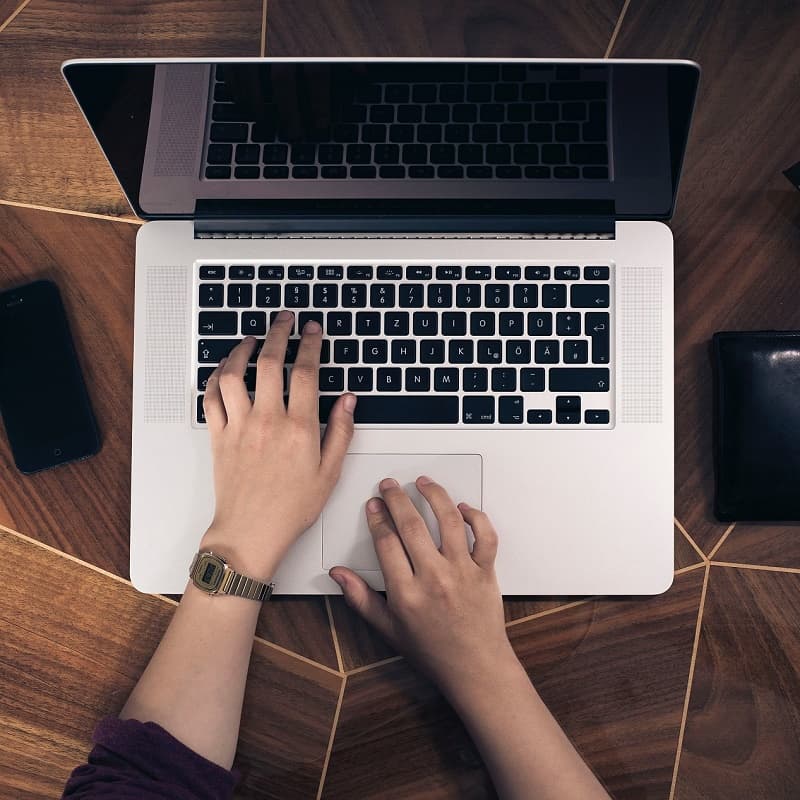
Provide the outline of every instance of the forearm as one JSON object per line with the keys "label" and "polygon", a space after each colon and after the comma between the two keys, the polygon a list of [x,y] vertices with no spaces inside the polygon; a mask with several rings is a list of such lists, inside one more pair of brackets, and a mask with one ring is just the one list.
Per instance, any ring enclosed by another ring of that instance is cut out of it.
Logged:
{"label": "forearm", "polygon": [[191,749],[228,770],[232,766],[237,744],[243,699],[254,633],[260,605],[252,600],[228,596],[209,596],[190,583],[160,644],[121,712],[120,717],[156,722]]}
{"label": "forearm", "polygon": [[466,681],[453,682],[445,692],[467,728],[483,757],[502,800],[573,800],[608,800],[608,795],[576,751],[535,690],[522,666],[510,650],[508,656],[498,661],[495,653],[493,663],[483,671],[479,669]]}

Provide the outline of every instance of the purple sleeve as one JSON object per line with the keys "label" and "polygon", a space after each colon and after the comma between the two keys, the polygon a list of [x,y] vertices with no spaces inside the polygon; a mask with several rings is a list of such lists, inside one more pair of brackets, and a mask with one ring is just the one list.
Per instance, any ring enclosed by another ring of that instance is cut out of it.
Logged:
{"label": "purple sleeve", "polygon": [[65,787],[63,798],[104,798],[118,800],[227,800],[231,797],[239,775],[207,760],[187,747],[156,723],[110,717],[99,721],[93,736],[94,746],[86,763],[73,771]]}

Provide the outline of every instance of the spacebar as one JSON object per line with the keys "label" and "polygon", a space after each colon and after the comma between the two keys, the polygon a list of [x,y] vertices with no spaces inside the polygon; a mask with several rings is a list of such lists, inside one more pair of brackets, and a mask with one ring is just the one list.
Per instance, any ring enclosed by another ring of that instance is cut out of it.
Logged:
{"label": "spacebar", "polygon": [[[356,423],[413,424],[430,424],[457,423],[459,419],[459,398],[454,396],[420,395],[358,395],[354,418]],[[319,397],[320,421],[326,423],[332,407],[338,397],[325,395]]]}

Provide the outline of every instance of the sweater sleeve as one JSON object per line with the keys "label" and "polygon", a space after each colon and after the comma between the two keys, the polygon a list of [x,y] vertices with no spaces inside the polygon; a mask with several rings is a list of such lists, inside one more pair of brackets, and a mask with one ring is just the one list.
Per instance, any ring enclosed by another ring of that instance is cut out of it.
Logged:
{"label": "sweater sleeve", "polygon": [[94,746],[86,763],[75,769],[68,780],[62,798],[96,798],[120,800],[230,800],[239,777],[237,772],[227,770],[197,754],[155,723],[111,717],[99,721],[93,736]]}

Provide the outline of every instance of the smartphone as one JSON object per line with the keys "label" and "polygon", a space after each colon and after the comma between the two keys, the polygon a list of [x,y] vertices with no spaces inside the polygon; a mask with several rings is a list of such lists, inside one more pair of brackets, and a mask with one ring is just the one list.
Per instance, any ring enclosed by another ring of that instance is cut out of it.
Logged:
{"label": "smartphone", "polygon": [[42,280],[0,293],[0,410],[17,468],[27,475],[67,462],[86,458],[100,449],[99,435],[58,288],[52,281]]}

